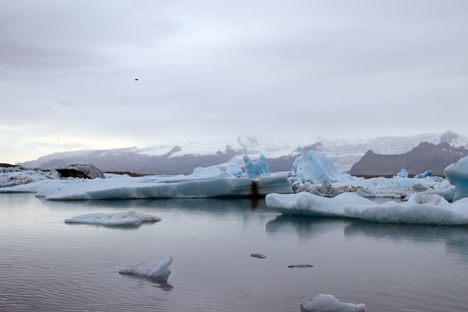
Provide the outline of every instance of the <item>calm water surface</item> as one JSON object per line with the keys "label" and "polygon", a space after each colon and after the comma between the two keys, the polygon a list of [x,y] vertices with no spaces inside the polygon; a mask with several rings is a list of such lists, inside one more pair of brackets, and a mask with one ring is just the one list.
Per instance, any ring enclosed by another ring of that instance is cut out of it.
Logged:
{"label": "calm water surface", "polygon": [[[468,227],[448,227],[376,224],[347,219],[301,218],[281,215],[267,209],[263,200],[255,202],[247,199],[135,200],[56,202],[47,201],[30,194],[0,194],[0,311],[238,311],[299,312],[300,297],[331,293],[343,302],[365,303],[368,311],[468,311]],[[137,228],[126,227],[114,228],[91,225],[67,225],[62,220],[80,214],[98,212],[123,212],[134,210],[163,217],[161,222],[143,225]],[[165,283],[116,273],[121,269],[137,263],[151,261],[168,255],[174,258],[169,279]],[[293,264],[312,264],[313,268],[287,268]],[[263,253],[267,259],[251,258],[250,253]]]}

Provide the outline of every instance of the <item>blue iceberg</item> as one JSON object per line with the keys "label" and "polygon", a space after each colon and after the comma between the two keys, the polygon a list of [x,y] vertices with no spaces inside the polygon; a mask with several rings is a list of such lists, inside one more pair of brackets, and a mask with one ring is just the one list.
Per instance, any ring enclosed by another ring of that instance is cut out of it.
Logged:
{"label": "blue iceberg", "polygon": [[305,152],[307,151],[302,150],[301,154],[295,161],[293,165],[293,170],[299,181],[303,183],[309,182],[313,184],[320,184],[325,182],[332,183],[343,181],[350,181],[358,179],[347,174],[343,174],[337,170],[332,161],[324,155],[318,154],[313,151]]}
{"label": "blue iceberg", "polygon": [[247,154],[244,154],[243,158],[245,165],[245,172],[248,177],[252,179],[257,179],[263,176],[268,176],[270,175],[269,168],[267,161],[267,159],[262,153],[256,162],[252,162],[250,158]]}
{"label": "blue iceberg", "polygon": [[453,201],[456,201],[466,197],[468,197],[468,157],[461,158],[457,163],[452,164],[445,168],[444,172],[447,178],[452,185],[455,185],[456,191]]}

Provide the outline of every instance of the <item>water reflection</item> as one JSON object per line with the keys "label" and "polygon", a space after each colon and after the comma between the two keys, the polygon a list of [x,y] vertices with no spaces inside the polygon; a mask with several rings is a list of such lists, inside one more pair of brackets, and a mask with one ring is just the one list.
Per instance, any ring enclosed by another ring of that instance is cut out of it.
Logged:
{"label": "water reflection", "polygon": [[154,278],[150,278],[141,276],[133,275],[124,275],[123,278],[133,279],[133,280],[137,282],[150,283],[155,287],[161,289],[165,291],[172,291],[174,288],[174,286],[170,284],[167,280],[168,279]]}
{"label": "water reflection", "polygon": [[345,226],[350,223],[349,219],[327,218],[316,218],[299,216],[289,215],[279,215],[273,220],[267,222],[266,227],[266,231],[271,233],[278,232],[278,233],[285,232],[290,232],[294,231],[301,235],[309,236],[308,234],[318,233],[322,233],[330,231],[330,230],[338,227],[341,228]]}
{"label": "water reflection", "polygon": [[432,244],[438,241],[445,243],[446,252],[464,256],[461,261],[468,262],[468,226],[438,226],[422,225],[400,224],[388,224],[368,222],[354,219],[326,218],[318,218],[298,216],[281,215],[272,220],[268,221],[265,228],[267,233],[287,233],[296,232],[303,240],[316,234],[337,231],[343,231],[345,237],[367,237],[377,239],[384,239],[392,241],[411,241],[421,244]]}
{"label": "water reflection", "polygon": [[266,209],[266,204],[264,198],[205,198],[183,199],[141,199],[119,200],[97,200],[75,201],[49,201],[42,198],[38,198],[44,206],[54,210],[56,209],[73,208],[112,209],[133,210],[153,208],[164,209],[194,210],[198,211],[216,213],[226,213],[234,211],[253,211],[262,209]]}

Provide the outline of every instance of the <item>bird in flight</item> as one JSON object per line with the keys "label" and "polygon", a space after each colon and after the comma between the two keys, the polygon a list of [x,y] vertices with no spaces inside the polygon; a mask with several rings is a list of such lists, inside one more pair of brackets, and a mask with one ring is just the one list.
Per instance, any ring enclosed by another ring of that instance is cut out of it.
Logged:
{"label": "bird in flight", "polygon": [[136,78],[135,81],[138,81],[138,78]]}

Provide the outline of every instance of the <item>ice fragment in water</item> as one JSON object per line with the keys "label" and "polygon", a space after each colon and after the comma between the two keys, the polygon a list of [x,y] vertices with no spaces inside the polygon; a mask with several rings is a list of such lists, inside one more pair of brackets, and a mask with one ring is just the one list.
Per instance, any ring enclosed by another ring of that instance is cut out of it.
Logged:
{"label": "ice fragment in water", "polygon": [[321,294],[311,298],[302,298],[301,311],[304,312],[365,312],[366,308],[365,304],[342,303],[336,298],[332,295],[327,295]]}
{"label": "ice fragment in water", "polygon": [[164,280],[167,279],[171,272],[168,268],[171,264],[173,259],[170,255],[165,257],[151,262],[142,262],[133,266],[129,268],[120,270],[119,273],[122,274],[128,274]]}

